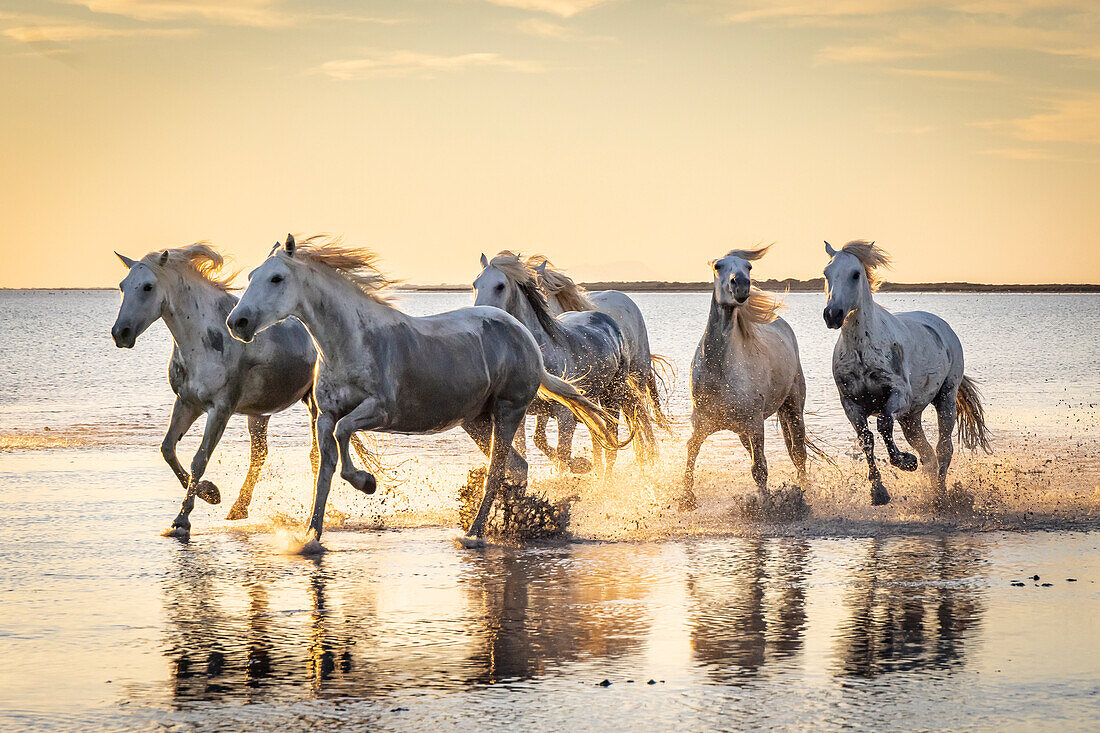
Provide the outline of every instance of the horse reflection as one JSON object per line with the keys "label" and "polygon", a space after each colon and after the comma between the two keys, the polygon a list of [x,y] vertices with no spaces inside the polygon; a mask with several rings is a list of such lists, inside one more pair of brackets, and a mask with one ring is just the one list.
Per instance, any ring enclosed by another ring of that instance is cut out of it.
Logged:
{"label": "horse reflection", "polygon": [[[641,650],[651,627],[646,602],[650,587],[639,573],[632,573],[627,563],[601,562],[589,564],[583,561],[587,549],[573,547],[544,553],[507,549],[497,555],[465,556],[471,568],[466,587],[477,626],[472,631],[479,639],[469,663],[476,672],[471,682],[486,683],[536,677],[555,667],[585,659],[616,660]],[[636,554],[630,565],[638,562]]]}
{"label": "horse reflection", "polygon": [[889,672],[923,669],[949,669],[963,662],[966,640],[974,635],[981,621],[982,609],[975,587],[968,581],[978,574],[983,562],[975,545],[964,539],[939,539],[871,540],[867,558],[849,592],[846,604],[852,613],[842,628],[837,656],[840,676],[872,677]]}
{"label": "horse reflection", "polygon": [[689,614],[692,657],[715,681],[734,684],[756,675],[768,664],[795,656],[802,649],[806,615],[805,604],[808,546],[801,541],[754,539],[735,547],[727,542],[712,546],[696,545],[689,547],[687,587],[691,603]]}

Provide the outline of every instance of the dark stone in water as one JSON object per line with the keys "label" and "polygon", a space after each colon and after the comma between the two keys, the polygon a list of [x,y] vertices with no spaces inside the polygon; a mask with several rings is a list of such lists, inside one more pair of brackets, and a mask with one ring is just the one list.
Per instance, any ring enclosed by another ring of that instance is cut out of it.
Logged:
{"label": "dark stone in water", "polygon": [[1077,579],[1075,578],[1066,578],[1066,582],[1077,582]]}
{"label": "dark stone in water", "polygon": [[1044,587],[1051,587],[1052,585],[1053,584],[1048,582],[1046,583],[1042,583],[1041,586]]}
{"label": "dark stone in water", "polygon": [[1036,581],[1040,580],[1040,576],[1037,574],[1032,576],[1031,575],[1031,579],[1035,581]]}
{"label": "dark stone in water", "polygon": [[650,679],[646,684],[649,685],[656,685],[657,683],[654,679]]}
{"label": "dark stone in water", "polygon": [[609,687],[612,683],[607,679],[604,679],[604,680],[596,684],[599,686],[605,687]]}
{"label": "dark stone in water", "polygon": [[1011,583],[1012,586],[1019,587],[1024,587],[1026,583],[1015,581]]}
{"label": "dark stone in water", "polygon": [[409,710],[408,708],[402,707],[397,707],[392,709],[391,708],[390,712],[405,712]]}

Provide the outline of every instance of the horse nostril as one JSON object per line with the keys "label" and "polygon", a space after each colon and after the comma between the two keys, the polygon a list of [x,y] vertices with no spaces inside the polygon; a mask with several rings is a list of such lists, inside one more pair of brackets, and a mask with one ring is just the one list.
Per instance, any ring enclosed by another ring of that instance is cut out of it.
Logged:
{"label": "horse nostril", "polygon": [[123,328],[119,333],[120,338],[126,338],[130,333],[130,329],[128,328]]}
{"label": "horse nostril", "polygon": [[248,323],[248,319],[245,317],[239,317],[235,323],[235,327],[239,330],[247,327]]}

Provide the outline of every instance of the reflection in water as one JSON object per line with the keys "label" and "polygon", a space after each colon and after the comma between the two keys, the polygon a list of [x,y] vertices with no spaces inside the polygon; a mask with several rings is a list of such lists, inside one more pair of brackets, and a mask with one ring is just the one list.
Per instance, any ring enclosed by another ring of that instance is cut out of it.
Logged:
{"label": "reflection in water", "polygon": [[837,654],[841,675],[869,677],[896,671],[950,669],[962,663],[965,642],[979,630],[982,608],[973,579],[978,575],[983,563],[975,544],[964,538],[943,538],[938,539],[870,541],[864,562],[856,570],[847,595],[850,616],[841,629]]}
{"label": "reflection in water", "polygon": [[784,660],[796,654],[802,647],[806,615],[805,601],[808,546],[804,541],[754,538],[739,544],[723,543],[702,545],[688,549],[687,585],[691,601],[691,644],[693,659],[705,668],[709,676],[716,681],[731,683],[756,674],[767,662]]}

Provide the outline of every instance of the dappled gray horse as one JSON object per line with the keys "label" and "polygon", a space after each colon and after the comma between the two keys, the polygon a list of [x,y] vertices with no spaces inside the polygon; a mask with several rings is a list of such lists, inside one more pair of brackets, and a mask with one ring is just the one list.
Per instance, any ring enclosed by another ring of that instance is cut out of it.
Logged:
{"label": "dappled gray horse", "polygon": [[692,432],[687,445],[687,457],[680,503],[683,509],[695,508],[694,467],[701,445],[708,436],[723,429],[736,432],[751,457],[751,473],[762,499],[767,497],[768,470],[764,449],[764,425],[767,418],[777,413],[789,455],[795,466],[800,490],[804,490],[807,450],[804,410],[806,390],[796,337],[790,326],[776,314],[780,305],[773,297],[751,285],[751,263],[766,254],[768,247],[751,250],[735,250],[712,262],[713,286],[709,317],[691,366]]}
{"label": "dappled gray horse", "polygon": [[[828,302],[822,314],[828,328],[841,330],[833,352],[832,369],[845,414],[855,429],[869,467],[872,505],[882,505],[891,501],[874,461],[874,436],[868,426],[868,417],[875,415],[892,464],[905,471],[917,470],[917,457],[899,449],[892,438],[895,418],[909,443],[917,450],[939,496],[945,491],[947,471],[953,455],[952,434],[958,421],[960,443],[969,448],[989,450],[989,437],[978,390],[965,374],[961,342],[947,323],[935,315],[920,311],[892,314],[874,302],[873,295],[880,281],[876,269],[889,265],[889,256],[872,242],[857,240],[846,243],[838,252],[826,241],[825,249],[830,261],[824,270]],[[925,434],[920,416],[929,403],[935,407],[938,419],[938,445],[934,452]]]}
{"label": "dappled gray horse", "polygon": [[375,476],[354,466],[348,445],[357,430],[413,434],[435,433],[461,425],[489,459],[483,500],[463,544],[480,545],[490,509],[507,472],[516,482],[526,481],[527,463],[511,446],[516,429],[535,396],[567,406],[600,439],[612,442],[605,412],[571,385],[547,373],[535,340],[524,326],[500,309],[471,307],[425,317],[412,317],[394,308],[384,296],[389,280],[377,270],[374,253],[317,236],[299,243],[290,235],[250,276],[249,285],[227,322],[234,337],[247,341],[286,318],[296,316],[310,331],[320,352],[314,392],[320,412],[316,425],[321,454],[310,527],[315,538],[320,538],[331,481],[339,457],[342,477],[358,490],[371,494],[376,488]]}
{"label": "dappled gray horse", "polygon": [[[621,330],[610,316],[596,311],[570,312],[554,318],[538,288],[534,272],[515,254],[504,250],[490,261],[485,255],[480,256],[483,270],[474,281],[475,305],[497,307],[517,318],[534,336],[549,372],[579,386],[586,395],[600,404],[613,419],[608,428],[617,432],[617,423],[622,406],[634,396],[628,377],[629,357]],[[536,402],[529,409],[538,418],[553,417],[558,423],[558,445],[556,449],[550,447],[543,432],[536,435],[536,444],[556,466],[580,472],[588,469],[584,462],[573,458],[571,446],[577,420],[559,405]],[[607,445],[593,435],[593,455],[606,473],[610,473],[614,463],[616,449],[626,444],[616,440]],[[637,424],[628,423],[633,438]]]}
{"label": "dappled gray horse", "polygon": [[[111,334],[118,348],[132,348],[137,338],[157,320],[163,318],[174,340],[168,378],[176,397],[170,424],[161,446],[161,453],[186,491],[185,498],[168,534],[186,537],[190,531],[189,517],[196,495],[211,504],[221,503],[220,493],[215,484],[202,478],[231,415],[247,414],[251,448],[250,463],[245,481],[227,519],[246,519],[253,489],[267,455],[267,429],[270,415],[303,401],[314,417],[311,389],[316,352],[306,329],[298,321],[288,321],[247,346],[231,338],[224,321],[238,300],[228,291],[233,275],[222,273],[223,257],[204,242],[185,247],[150,253],[138,261],[116,253],[129,272],[120,284],[122,302]],[[203,437],[191,464],[190,474],[180,465],[175,452],[178,443],[202,413],[208,414]],[[310,457],[316,465],[316,440]]]}

